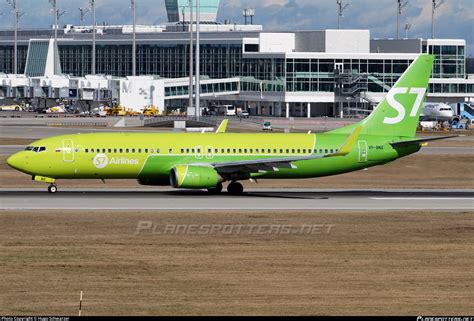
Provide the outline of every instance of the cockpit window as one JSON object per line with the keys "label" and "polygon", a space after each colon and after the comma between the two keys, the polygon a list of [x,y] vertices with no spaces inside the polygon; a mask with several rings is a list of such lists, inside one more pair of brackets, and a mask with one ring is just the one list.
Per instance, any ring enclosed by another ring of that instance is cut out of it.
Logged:
{"label": "cockpit window", "polygon": [[25,150],[27,151],[40,152],[46,151],[46,147],[39,147],[27,146]]}

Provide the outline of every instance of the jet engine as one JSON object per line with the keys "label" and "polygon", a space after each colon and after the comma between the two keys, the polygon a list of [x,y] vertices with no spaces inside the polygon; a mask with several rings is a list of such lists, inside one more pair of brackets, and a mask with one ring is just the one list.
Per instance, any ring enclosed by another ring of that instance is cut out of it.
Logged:
{"label": "jet engine", "polygon": [[173,168],[170,175],[170,181],[171,185],[175,188],[202,189],[209,189],[214,188],[223,181],[222,177],[220,176],[214,168],[210,167],[202,166],[198,166],[180,165]]}

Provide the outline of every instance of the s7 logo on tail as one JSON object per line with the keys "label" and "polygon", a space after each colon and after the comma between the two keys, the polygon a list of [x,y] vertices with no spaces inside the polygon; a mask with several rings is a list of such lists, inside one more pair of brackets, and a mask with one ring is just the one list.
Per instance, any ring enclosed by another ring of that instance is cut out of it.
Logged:
{"label": "s7 logo on tail", "polygon": [[398,88],[392,88],[387,95],[386,100],[389,105],[399,113],[396,117],[385,117],[383,123],[388,124],[397,124],[404,120],[406,113],[405,106],[394,98],[399,94],[413,94],[417,95],[416,99],[410,113],[409,117],[416,117],[421,106],[424,96],[426,92],[426,88],[411,88],[410,90],[406,87],[402,87]]}

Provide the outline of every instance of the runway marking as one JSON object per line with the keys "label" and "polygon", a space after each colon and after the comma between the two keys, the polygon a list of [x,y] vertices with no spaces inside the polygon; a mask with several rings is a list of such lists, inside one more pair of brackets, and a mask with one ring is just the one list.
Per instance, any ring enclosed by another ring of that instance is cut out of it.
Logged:
{"label": "runway marking", "polygon": [[371,197],[371,199],[376,200],[473,200],[474,202],[474,198],[453,197],[451,197],[450,198],[446,197],[442,198],[438,197]]}

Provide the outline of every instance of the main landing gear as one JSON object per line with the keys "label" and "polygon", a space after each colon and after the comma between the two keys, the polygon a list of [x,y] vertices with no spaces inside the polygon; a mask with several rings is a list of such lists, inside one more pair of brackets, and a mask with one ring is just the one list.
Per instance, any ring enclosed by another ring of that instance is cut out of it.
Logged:
{"label": "main landing gear", "polygon": [[208,189],[208,192],[213,195],[216,195],[221,193],[223,188],[223,187],[222,183],[220,183],[214,188]]}
{"label": "main landing gear", "polygon": [[[243,185],[240,183],[236,182],[232,182],[228,185],[227,190],[230,195],[242,195],[244,190]],[[213,195],[217,195],[221,193],[223,189],[223,187],[222,183],[220,183],[214,188],[208,189],[209,194]]]}
{"label": "main landing gear", "polygon": [[227,189],[228,193],[232,195],[242,195],[244,190],[243,185],[240,183],[236,182],[232,182],[228,185]]}
{"label": "main landing gear", "polygon": [[53,194],[57,192],[57,186],[55,184],[51,184],[48,188],[48,192]]}

